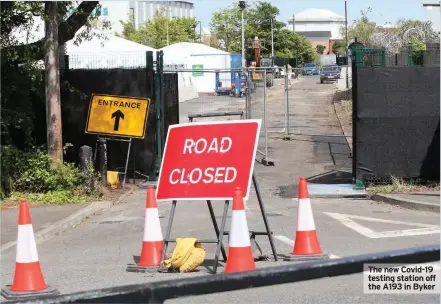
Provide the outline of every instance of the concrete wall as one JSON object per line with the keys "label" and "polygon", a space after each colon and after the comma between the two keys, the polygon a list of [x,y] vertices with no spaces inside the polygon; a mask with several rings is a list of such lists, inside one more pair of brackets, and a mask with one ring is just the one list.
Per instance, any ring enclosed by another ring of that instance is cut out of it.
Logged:
{"label": "concrete wall", "polygon": [[[344,26],[344,20],[343,22],[331,21],[295,21],[295,30],[296,32],[319,31],[331,31],[332,37],[330,38],[336,39],[340,39],[342,38],[340,34],[340,28],[343,24]],[[291,21],[288,27],[288,28],[292,30],[292,23]]]}

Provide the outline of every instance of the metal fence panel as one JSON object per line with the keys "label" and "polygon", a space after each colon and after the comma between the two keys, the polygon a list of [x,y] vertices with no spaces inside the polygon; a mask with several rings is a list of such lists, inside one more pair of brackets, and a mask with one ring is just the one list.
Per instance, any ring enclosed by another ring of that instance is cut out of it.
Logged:
{"label": "metal fence panel", "polygon": [[[245,117],[246,105],[246,90],[247,76],[241,69],[225,69],[221,70],[207,69],[166,69],[164,73],[177,73],[179,94],[180,112],[180,122],[187,122],[189,115],[198,115],[225,112],[242,111]],[[224,117],[209,117],[199,119],[202,121],[209,121],[226,119]],[[227,119],[239,119],[233,116]]]}

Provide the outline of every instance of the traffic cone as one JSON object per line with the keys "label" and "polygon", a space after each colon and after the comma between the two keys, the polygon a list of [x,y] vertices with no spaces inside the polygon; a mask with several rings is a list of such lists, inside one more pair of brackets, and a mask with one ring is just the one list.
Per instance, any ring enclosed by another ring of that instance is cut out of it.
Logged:
{"label": "traffic cone", "polygon": [[236,188],[234,195],[232,209],[231,227],[229,235],[229,243],[228,256],[225,268],[225,273],[239,272],[255,270],[256,269],[250,239],[246,217],[242,193],[240,188]]}
{"label": "traffic cone", "polygon": [[296,237],[292,254],[291,252],[292,257],[288,258],[289,260],[320,259],[329,257],[325,254],[324,254],[320,246],[317,235],[311,205],[306,179],[305,177],[300,177],[298,192],[298,215]]}
{"label": "traffic cone", "polygon": [[164,243],[162,233],[158,211],[158,207],[155,195],[155,191],[153,186],[148,186],[147,190],[144,235],[141,253],[139,262],[136,265],[132,264],[128,264],[126,271],[133,272],[145,272],[154,268],[156,270],[160,266],[162,253],[164,247]]}
{"label": "traffic cone", "polygon": [[18,227],[18,233],[16,249],[16,263],[13,284],[1,290],[1,295],[7,299],[21,299],[39,295],[56,295],[60,293],[57,290],[49,287],[46,283],[42,272],[38,256],[31,218],[29,207],[26,200],[21,200],[19,208]]}

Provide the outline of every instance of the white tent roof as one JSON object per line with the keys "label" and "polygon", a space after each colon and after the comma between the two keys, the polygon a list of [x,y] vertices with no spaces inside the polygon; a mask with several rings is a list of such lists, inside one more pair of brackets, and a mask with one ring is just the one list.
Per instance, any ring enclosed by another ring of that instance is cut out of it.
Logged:
{"label": "white tent roof", "polygon": [[189,55],[215,55],[213,54],[225,55],[230,54],[230,53],[208,46],[204,44],[197,43],[181,42],[182,43],[178,43],[167,46],[161,49],[164,53],[177,53]]}
{"label": "white tent roof", "polygon": [[[95,52],[104,53],[116,53],[137,52],[156,51],[156,49],[150,47],[145,45],[140,44],[106,33],[100,31],[94,30],[94,34],[99,36],[93,36],[93,38],[89,40],[83,39],[79,45],[75,45],[74,42],[76,38],[67,42],[66,45],[66,50],[67,54],[78,53],[97,53]],[[81,29],[77,32],[79,33],[83,30]]]}
{"label": "white tent roof", "polygon": [[[299,21],[299,22],[306,21],[313,21],[344,21],[345,19],[344,17],[326,9],[321,9],[311,8],[303,11],[299,13],[294,16],[296,22]],[[292,17],[288,19],[288,22],[292,23]]]}
{"label": "white tent roof", "polygon": [[188,58],[193,55],[229,55],[230,53],[208,46],[204,44],[196,43],[182,42],[167,46],[161,49],[164,53],[164,65],[181,65],[188,61]]}

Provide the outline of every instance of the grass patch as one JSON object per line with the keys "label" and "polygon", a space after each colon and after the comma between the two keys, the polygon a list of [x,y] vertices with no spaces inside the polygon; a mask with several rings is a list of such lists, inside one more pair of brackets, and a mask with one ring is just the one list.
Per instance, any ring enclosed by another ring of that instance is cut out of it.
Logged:
{"label": "grass patch", "polygon": [[367,192],[372,195],[377,194],[403,193],[421,192],[434,191],[440,191],[440,185],[436,183],[428,184],[424,185],[414,184],[407,182],[402,179],[394,177],[391,177],[391,183],[386,185],[372,185],[367,188]]}
{"label": "grass patch", "polygon": [[100,195],[95,195],[77,194],[72,191],[68,190],[56,190],[54,191],[49,191],[45,193],[36,193],[14,192],[7,198],[1,202],[1,206],[14,206],[18,205],[21,199],[26,199],[30,205],[61,205],[75,203],[85,203],[94,200],[100,199]]}

